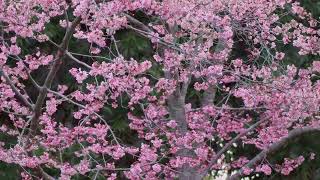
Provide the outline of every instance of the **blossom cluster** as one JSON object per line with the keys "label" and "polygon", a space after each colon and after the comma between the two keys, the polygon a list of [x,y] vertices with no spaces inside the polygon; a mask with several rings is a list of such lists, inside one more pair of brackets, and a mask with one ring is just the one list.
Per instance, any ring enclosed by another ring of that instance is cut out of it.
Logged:
{"label": "blossom cluster", "polygon": [[[320,33],[318,21],[297,2],[289,0],[172,0],[113,0],[109,1],[89,0],[38,0],[6,1],[0,0],[1,43],[0,48],[0,109],[7,122],[1,122],[0,132],[16,140],[14,145],[0,141],[0,161],[21,166],[25,171],[20,173],[23,179],[31,179],[31,175],[38,176],[44,167],[59,170],[59,178],[68,180],[77,175],[101,175],[111,180],[125,177],[129,179],[182,179],[192,172],[191,179],[208,174],[210,170],[242,169],[245,176],[255,173],[273,174],[273,170],[288,175],[305,161],[303,156],[293,159],[285,158],[282,165],[274,165],[262,162],[252,167],[246,167],[251,158],[245,157],[229,161],[222,156],[235,144],[252,145],[259,151],[266,150],[290,134],[292,130],[305,127],[320,128],[318,116],[320,104],[320,81],[312,79],[320,74],[320,61],[315,61],[308,69],[292,65],[282,66],[288,55],[281,50],[281,46],[289,44],[297,48],[299,56],[307,55],[320,56]],[[152,56],[145,59],[124,58],[115,38],[117,32],[129,29],[150,40],[153,50]],[[131,131],[136,134],[137,143],[128,144],[111,125],[113,120],[104,111],[109,108],[121,113]],[[54,42],[45,29],[56,20],[66,32],[62,42]],[[56,80],[64,63],[70,61],[66,74],[74,84],[70,87]],[[67,47],[70,40],[87,44],[89,48],[87,54],[73,53],[74,49]],[[21,39],[35,44],[35,51],[25,52],[17,41]],[[135,17],[135,12],[141,12],[148,17],[148,24]],[[281,18],[281,11],[292,14],[292,19],[285,23]],[[239,57],[235,54],[240,41],[244,43],[242,52],[246,55]],[[76,161],[61,158],[64,152],[71,153]],[[42,44],[49,44],[55,47],[54,51],[48,52]],[[72,108],[71,112],[59,112],[68,106]],[[45,78],[32,78],[36,74],[40,74]],[[235,106],[230,99],[240,102]],[[300,23],[299,18],[309,23]]]}

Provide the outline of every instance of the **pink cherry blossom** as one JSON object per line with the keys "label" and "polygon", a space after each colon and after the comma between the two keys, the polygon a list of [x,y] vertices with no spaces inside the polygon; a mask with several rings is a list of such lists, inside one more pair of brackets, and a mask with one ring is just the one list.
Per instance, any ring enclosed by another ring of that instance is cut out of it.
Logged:
{"label": "pink cherry blossom", "polygon": [[[36,176],[41,176],[41,171],[52,169],[57,172],[54,178],[71,179],[81,175],[93,179],[98,176],[110,180],[122,178],[133,179],[199,179],[220,171],[232,170],[234,179],[261,173],[268,176],[277,172],[287,176],[303,163],[308,163],[303,156],[293,158],[287,155],[277,162],[269,161],[270,150],[278,150],[298,134],[319,131],[320,81],[316,78],[320,71],[320,61],[314,61],[300,67],[284,62],[290,57],[287,51],[280,52],[285,45],[294,47],[298,50],[296,64],[300,64],[302,56],[320,56],[320,42],[319,21],[298,2],[289,0],[217,0],[213,1],[199,0],[167,0],[163,1],[147,0],[113,0],[107,1],[75,0],[34,0],[14,1],[0,1],[1,40],[0,49],[0,108],[3,121],[0,127],[1,134],[15,141],[0,141],[0,162],[21,166],[24,171],[20,174],[22,179],[31,179]],[[122,37],[117,35],[122,32],[129,32],[146,40],[151,51],[135,58],[124,52]],[[241,152],[236,160],[229,150],[248,146],[255,148],[258,153],[245,158]],[[115,128],[118,123],[125,124],[125,131],[131,135],[129,141],[121,130]],[[51,25],[59,25],[59,39],[51,32]],[[66,152],[72,159],[64,158]],[[310,154],[311,161],[317,154]],[[70,75],[71,83],[65,81]],[[282,20],[290,16],[288,21]],[[44,153],[36,156],[39,151]]]}

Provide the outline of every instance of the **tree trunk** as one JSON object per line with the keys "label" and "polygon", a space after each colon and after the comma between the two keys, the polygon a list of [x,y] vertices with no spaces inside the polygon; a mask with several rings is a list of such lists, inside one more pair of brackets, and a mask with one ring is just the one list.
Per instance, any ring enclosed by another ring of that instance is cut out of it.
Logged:
{"label": "tree trunk", "polygon": [[[185,93],[181,92],[180,88],[176,88],[178,89],[169,97],[168,101],[168,105],[170,116],[173,119],[177,122],[178,126],[178,131],[180,135],[180,136],[184,136],[188,131],[188,125],[186,120],[185,107]],[[184,164],[183,167],[179,168],[178,171],[181,172],[179,175],[178,179],[183,180],[201,180],[203,176],[199,173],[198,173],[196,168],[190,167],[189,164]],[[185,148],[183,148],[179,151],[178,151],[177,155],[183,157],[195,157],[195,155],[193,151]]]}

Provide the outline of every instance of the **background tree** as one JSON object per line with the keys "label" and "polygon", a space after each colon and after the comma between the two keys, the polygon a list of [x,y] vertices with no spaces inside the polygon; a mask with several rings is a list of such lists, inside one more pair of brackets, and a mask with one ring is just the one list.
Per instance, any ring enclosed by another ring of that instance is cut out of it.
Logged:
{"label": "background tree", "polygon": [[320,175],[317,165],[319,148],[315,139],[319,130],[320,86],[319,82],[320,62],[316,61],[320,52],[319,10],[315,4],[319,2],[304,1],[300,3],[287,0],[261,1],[241,0],[194,1],[172,0],[163,1],[143,0],[132,1],[128,0],[101,1],[83,0],[66,2],[59,0],[0,1],[1,43],[0,65],[1,69],[0,97],[1,101],[1,143],[0,156],[5,178],[44,179],[106,179],[174,179],[196,179],[215,177],[221,170],[229,175],[228,179],[238,179],[244,176],[255,178],[316,178]]}

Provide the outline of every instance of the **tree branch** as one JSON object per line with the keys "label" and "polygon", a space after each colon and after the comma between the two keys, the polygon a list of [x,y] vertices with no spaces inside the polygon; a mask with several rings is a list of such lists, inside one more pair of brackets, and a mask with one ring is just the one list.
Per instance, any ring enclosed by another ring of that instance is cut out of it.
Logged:
{"label": "tree branch", "polygon": [[159,41],[158,43],[177,51],[185,54],[189,54],[183,50],[175,45],[174,43],[170,43],[165,41],[161,38],[154,35],[155,33],[152,29],[145,25],[141,22],[133,17],[127,14],[123,14],[127,19],[133,26],[129,25],[127,25],[127,27],[136,32],[142,36],[148,38],[149,40],[151,36],[152,37],[159,39]]}
{"label": "tree branch", "polygon": [[57,72],[59,69],[66,51],[67,50],[70,39],[77,25],[80,23],[81,19],[80,17],[77,17],[72,23],[70,27],[67,30],[61,44],[59,45],[59,49],[57,53],[56,54],[56,60],[52,65],[48,75],[47,76],[43,86],[41,87],[40,92],[37,99],[34,110],[34,113],[31,120],[30,130],[29,135],[36,133],[36,130],[38,126],[39,118],[41,114],[41,109],[47,96],[48,89],[50,89],[52,83],[55,77]]}
{"label": "tree branch", "polygon": [[19,90],[14,84],[8,75],[0,68],[0,77],[1,75],[5,78],[6,82],[11,88],[17,96],[18,98],[19,99],[27,106],[31,109],[29,110],[33,110],[33,106],[35,106],[25,98],[19,91]]}
{"label": "tree branch", "polygon": [[66,51],[65,54],[71,59],[79,64],[80,64],[91,70],[92,68],[92,67],[85,63],[81,61],[75,57],[68,51]]}
{"label": "tree branch", "polygon": [[218,160],[221,156],[223,154],[230,149],[233,144],[234,143],[235,143],[242,137],[258,127],[264,120],[261,120],[257,122],[244,131],[239,134],[225,145],[211,160],[209,164],[207,169],[203,172],[203,174],[207,174],[207,173],[210,169]]}
{"label": "tree branch", "polygon": [[44,180],[55,180],[55,178],[46,173],[41,167],[39,167],[37,168],[41,175]]}
{"label": "tree branch", "polygon": [[[49,92],[60,97],[77,106],[78,106],[83,109],[87,109],[85,108],[87,107],[81,104],[76,102],[62,94],[51,90],[49,88],[48,91]],[[92,113],[96,116],[107,125],[109,126],[109,129],[112,136],[117,144],[118,145],[120,145],[120,143],[119,143],[115,134],[111,128],[108,124],[107,122],[102,116],[95,112]]]}
{"label": "tree branch", "polygon": [[125,13],[122,14],[126,17],[129,22],[137,26],[142,29],[142,30],[150,33],[153,32],[152,29],[151,29],[147,26],[138,20],[131,16]]}
{"label": "tree branch", "polygon": [[208,105],[213,105],[214,103],[216,93],[217,89],[215,85],[210,85],[208,89],[204,91],[203,96],[201,100],[201,106],[204,107]]}
{"label": "tree branch", "polygon": [[[317,132],[320,132],[320,128],[318,126],[317,128],[311,127],[305,127],[303,128],[295,129],[289,132],[288,136],[281,139],[277,142],[274,143],[267,148],[262,151],[246,164],[244,167],[248,168],[252,168],[264,159],[266,156],[271,154],[277,151],[287,144],[289,143],[289,141],[294,139],[305,134]],[[243,172],[243,168],[242,168],[235,174],[228,178],[228,180],[240,180],[242,176],[244,176]]]}

